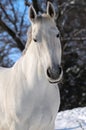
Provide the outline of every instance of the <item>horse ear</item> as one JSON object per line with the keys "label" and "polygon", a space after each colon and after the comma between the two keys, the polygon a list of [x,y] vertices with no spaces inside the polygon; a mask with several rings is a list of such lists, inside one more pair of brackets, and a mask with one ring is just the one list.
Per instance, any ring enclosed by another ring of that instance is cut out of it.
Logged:
{"label": "horse ear", "polygon": [[48,2],[47,7],[47,13],[50,17],[54,18],[55,16],[55,10],[53,4],[50,2]]}
{"label": "horse ear", "polygon": [[35,10],[33,6],[30,6],[29,15],[30,20],[33,22],[34,22],[35,18],[36,20],[37,15]]}

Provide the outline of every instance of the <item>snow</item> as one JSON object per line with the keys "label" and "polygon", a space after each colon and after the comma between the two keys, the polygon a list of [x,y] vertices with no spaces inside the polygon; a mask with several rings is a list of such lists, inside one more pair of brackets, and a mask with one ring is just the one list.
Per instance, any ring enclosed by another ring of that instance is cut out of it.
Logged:
{"label": "snow", "polygon": [[68,110],[61,112],[58,113],[56,118],[55,125],[55,130],[86,130],[86,107],[82,108],[77,108],[72,110]]}

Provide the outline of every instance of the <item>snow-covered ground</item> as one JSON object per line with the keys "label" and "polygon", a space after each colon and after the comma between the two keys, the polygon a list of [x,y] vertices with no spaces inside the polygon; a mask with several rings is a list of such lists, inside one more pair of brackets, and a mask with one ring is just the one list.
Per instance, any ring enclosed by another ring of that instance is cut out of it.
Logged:
{"label": "snow-covered ground", "polygon": [[59,112],[57,115],[55,123],[55,129],[58,130],[86,130],[86,107],[84,108],[77,108],[72,110],[68,110],[63,112]]}

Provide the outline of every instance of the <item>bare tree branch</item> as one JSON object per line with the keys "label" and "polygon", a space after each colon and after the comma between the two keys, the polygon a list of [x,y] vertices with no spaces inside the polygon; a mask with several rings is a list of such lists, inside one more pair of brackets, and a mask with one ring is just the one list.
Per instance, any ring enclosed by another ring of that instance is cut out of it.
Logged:
{"label": "bare tree branch", "polygon": [[0,7],[8,20],[14,25],[14,21],[10,18],[5,9],[3,5],[0,3]]}
{"label": "bare tree branch", "polygon": [[67,38],[61,37],[61,40],[64,41],[86,41],[86,37],[65,37]]}
{"label": "bare tree branch", "polygon": [[25,4],[26,6],[30,6],[32,4],[27,0],[25,0]]}
{"label": "bare tree branch", "polygon": [[21,34],[22,30],[21,32],[24,21],[24,17],[26,12],[26,6],[23,13],[23,14],[21,18],[20,27],[20,33],[19,31],[20,34],[18,35],[22,35]]}
{"label": "bare tree branch", "polygon": [[10,4],[11,4],[12,10],[14,17],[14,21],[15,25],[14,23],[15,29],[18,33],[18,29],[16,24],[17,22],[17,17],[16,12],[14,6],[12,2],[12,0],[9,0]]}
{"label": "bare tree branch", "polygon": [[33,0],[32,3],[38,15],[39,10],[38,1],[36,0],[35,1]]}
{"label": "bare tree branch", "polygon": [[66,1],[68,2],[62,2],[62,4],[58,5],[59,10],[59,14],[58,18],[63,16],[68,12],[70,12],[68,11],[75,7],[77,8],[78,7],[86,7],[86,4],[81,3],[83,4],[78,3],[74,3],[76,2],[72,3],[71,0]]}
{"label": "bare tree branch", "polygon": [[24,43],[22,43],[22,42],[18,35],[16,35],[16,33],[6,25],[6,24],[1,18],[0,21],[0,26],[3,27],[4,30],[8,32],[10,36],[14,39],[17,44],[17,45],[22,52],[24,48]]}

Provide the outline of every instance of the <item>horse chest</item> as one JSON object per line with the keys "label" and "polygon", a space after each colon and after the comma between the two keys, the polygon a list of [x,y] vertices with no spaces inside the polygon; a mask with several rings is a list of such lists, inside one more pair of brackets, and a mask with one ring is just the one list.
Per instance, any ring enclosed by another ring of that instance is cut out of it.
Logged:
{"label": "horse chest", "polygon": [[29,129],[34,130],[39,128],[39,126],[41,130],[42,129],[48,126],[49,125],[51,125],[54,121],[58,110],[60,101],[59,96],[59,92],[58,87],[56,90],[55,86],[49,85],[51,86],[47,86],[43,88],[42,84],[41,86],[40,86],[35,89],[31,91],[26,95],[24,95],[21,101],[20,109],[17,111],[18,113],[19,118],[21,121],[23,125],[22,127],[25,126],[27,126]]}

